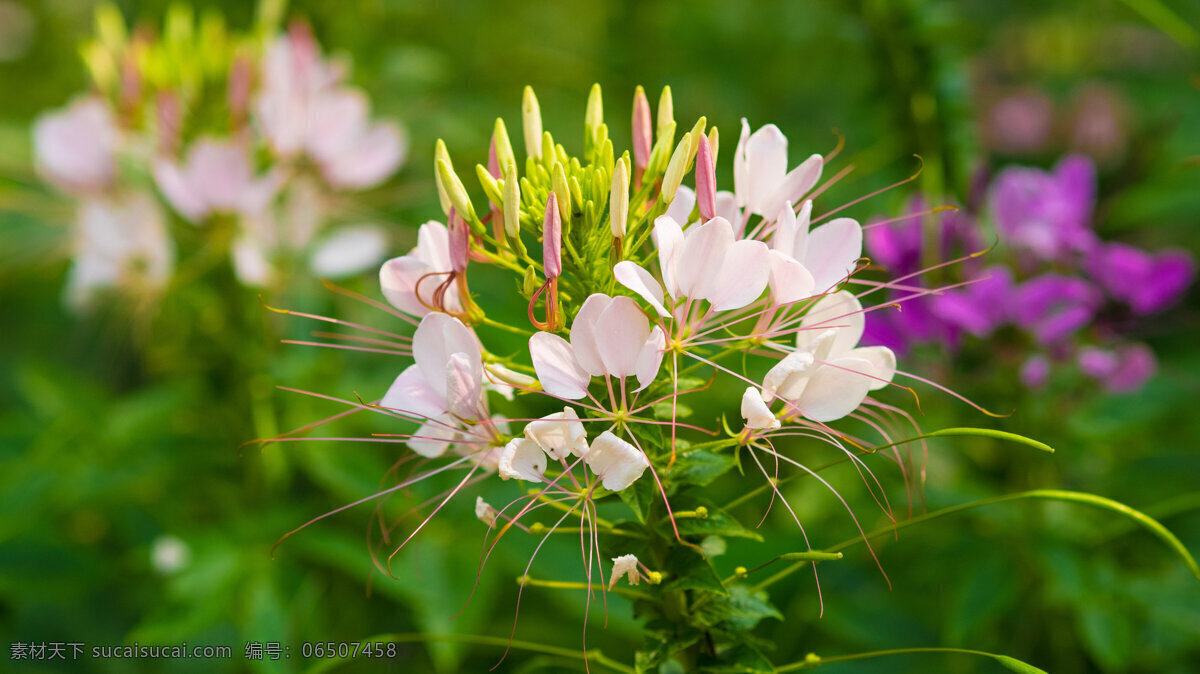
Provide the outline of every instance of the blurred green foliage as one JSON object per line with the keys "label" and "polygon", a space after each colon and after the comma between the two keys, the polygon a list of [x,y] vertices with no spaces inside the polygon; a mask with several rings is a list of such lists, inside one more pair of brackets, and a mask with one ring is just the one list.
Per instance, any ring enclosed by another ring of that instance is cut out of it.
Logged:
{"label": "blurred green foliage", "polygon": [[[508,636],[516,609],[516,584],[534,543],[508,539],[492,556],[467,609],[453,618],[471,593],[482,534],[467,497],[456,500],[392,563],[395,579],[374,571],[368,552],[369,504],[325,520],[270,550],[277,537],[311,518],[374,492],[400,452],[396,445],[329,441],[240,446],[342,411],[335,403],[274,389],[279,384],[348,398],[377,396],[401,368],[401,359],[281,345],[278,337],[305,338],[314,324],[269,313],[224,270],[174,292],[156,311],[120,305],[77,318],[60,303],[70,205],[36,180],[30,167],[28,129],[37,112],[62,104],[87,81],[76,47],[91,31],[92,7],[84,1],[5,2],[32,17],[28,48],[0,68],[0,642],[53,641],[225,644],[234,646],[233,662],[140,662],[139,671],[292,671],[307,666],[296,650],[306,641],[355,641],[381,632]],[[1083,83],[1103,82],[1129,101],[1128,151],[1102,171],[1098,230],[1114,239],[1200,251],[1200,118],[1195,33],[1200,4],[1194,0],[1072,2],[659,2],[519,3],[475,1],[362,2],[297,2],[287,11],[309,19],[326,50],[353,55],[353,81],[369,90],[378,113],[400,119],[409,129],[414,154],[397,178],[366,197],[365,209],[393,226],[395,253],[411,247],[416,225],[439,214],[432,178],[432,141],[444,137],[457,164],[484,162],[494,117],[517,129],[521,86],[536,86],[548,129],[582,129],[584,99],[592,81],[603,84],[614,137],[628,138],[627,92],[671,84],[679,117],[707,114],[732,149],[740,117],[777,123],[791,140],[793,156],[832,149],[841,133],[855,173],[832,190],[831,204],[849,200],[913,173],[917,153],[925,164],[919,182],[850,210],[858,218],[894,211],[915,186],[935,200],[966,200],[975,167],[1015,160],[1048,165],[1062,148],[1016,157],[988,152],[979,132],[989,87],[1033,86],[1062,103]],[[875,543],[892,591],[861,546],[820,567],[823,618],[811,575],[797,574],[771,590],[783,620],[766,614],[759,628],[775,662],[888,648],[951,646],[1009,654],[1053,672],[1191,672],[1200,667],[1200,584],[1157,541],[1107,514],[1060,504],[1016,504],[973,511]],[[1082,489],[1121,500],[1162,519],[1193,552],[1200,550],[1200,418],[1194,412],[1200,389],[1200,298],[1197,292],[1144,336],[1160,355],[1160,374],[1141,392],[1124,398],[1062,387],[1027,393],[979,352],[969,381],[948,368],[926,373],[994,409],[1017,411],[995,426],[1041,439],[1059,450],[1051,457],[979,437],[931,440],[925,493],[913,495],[913,512],[1034,487]],[[578,592],[535,588],[525,591],[516,638],[579,650],[585,602]],[[437,642],[401,644],[398,671],[482,671],[499,659],[502,648]],[[722,575],[804,547],[791,519],[777,503],[764,524],[764,542],[738,538],[714,563]],[[818,548],[855,533],[835,498],[809,480],[784,490]],[[300,278],[268,303],[388,327],[387,316]],[[587,645],[624,662],[642,640],[625,599],[609,595],[607,627],[593,603]],[[992,672],[997,664],[949,655],[914,655],[828,666],[834,672]],[[988,420],[950,398],[923,393],[921,426],[985,425]],[[884,524],[854,471],[827,473],[869,529]],[[150,550],[165,535],[183,540],[191,556],[178,572],[156,572]],[[573,575],[579,552],[566,544],[546,547],[535,566],[553,578]],[[513,651],[504,671],[574,671],[579,662]],[[289,643],[292,660],[246,663],[239,657],[245,641]],[[119,2],[128,18],[157,25],[168,2]],[[422,485],[386,506],[394,518],[448,485]],[[253,22],[250,2],[210,2],[236,27]],[[329,435],[361,436],[390,430],[352,416]],[[905,485],[895,470],[877,465],[894,503],[905,503]],[[734,509],[743,522],[757,522],[768,500],[760,497]],[[717,481],[710,499],[727,503],[744,487]],[[120,661],[88,661],[91,671],[127,671]],[[815,465],[837,457],[815,446],[802,459]],[[375,280],[366,276],[350,287],[375,298]],[[499,485],[489,485],[484,498],[507,502]],[[501,295],[485,278],[471,287]],[[727,149],[718,178],[730,179]],[[344,671],[374,671],[363,661]]]}

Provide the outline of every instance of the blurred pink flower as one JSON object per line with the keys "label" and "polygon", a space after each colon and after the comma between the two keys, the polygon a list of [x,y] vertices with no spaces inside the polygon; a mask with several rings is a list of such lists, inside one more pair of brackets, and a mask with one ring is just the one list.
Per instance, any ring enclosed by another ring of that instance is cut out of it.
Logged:
{"label": "blurred pink flower", "polygon": [[1053,104],[1045,95],[1035,90],[1026,90],[1006,96],[995,102],[987,112],[984,121],[984,136],[992,147],[1002,152],[1016,154],[1035,152],[1045,146],[1050,140],[1054,122]]}
{"label": "blurred pink flower", "polygon": [[117,197],[89,199],[83,202],[80,209],[74,259],[69,275],[65,300],[76,309],[86,305],[100,289],[120,286],[131,290],[160,288],[168,282],[173,269],[175,250],[167,232],[163,213],[156,200],[150,194],[135,192]]}
{"label": "blurred pink flower", "polygon": [[78,98],[64,109],[39,116],[33,127],[33,147],[36,169],[44,178],[66,192],[77,195],[98,192],[110,186],[115,178],[115,156],[120,134],[108,105],[98,97]]}
{"label": "blurred pink flower", "polygon": [[203,138],[193,143],[184,164],[165,158],[159,158],[154,164],[153,173],[160,190],[176,211],[191,222],[198,224],[213,213],[236,213],[244,215],[257,215],[263,213],[287,177],[278,167],[262,177],[255,178],[247,149],[237,141]]}

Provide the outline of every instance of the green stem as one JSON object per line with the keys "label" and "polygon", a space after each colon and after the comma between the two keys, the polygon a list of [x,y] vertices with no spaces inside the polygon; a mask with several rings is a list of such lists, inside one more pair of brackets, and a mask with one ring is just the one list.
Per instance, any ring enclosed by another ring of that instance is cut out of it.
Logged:
{"label": "green stem", "polygon": [[556,589],[578,589],[592,591],[610,592],[623,595],[633,599],[652,599],[649,594],[623,587],[605,588],[603,584],[591,584],[579,582],[544,580],[524,576],[516,578],[517,583],[533,587],[542,587]]}
{"label": "green stem", "polygon": [[898,655],[928,653],[949,653],[970,655],[994,659],[1010,670],[1027,674],[1046,674],[1043,670],[1008,656],[990,653],[982,651],[966,649],[934,647],[911,648],[884,650],[823,658],[810,654],[805,660],[775,668],[778,673],[814,669],[826,664]]}
{"label": "green stem", "polygon": [[[519,640],[511,640],[499,637],[465,634],[434,634],[402,633],[377,635],[363,640],[362,643],[401,643],[452,642],[512,648],[577,660],[582,660],[599,664],[617,672],[633,674],[634,670],[630,667],[609,658],[596,648],[585,652]],[[316,674],[327,671],[351,659],[349,658],[338,658],[321,661],[308,670],[309,674]]]}

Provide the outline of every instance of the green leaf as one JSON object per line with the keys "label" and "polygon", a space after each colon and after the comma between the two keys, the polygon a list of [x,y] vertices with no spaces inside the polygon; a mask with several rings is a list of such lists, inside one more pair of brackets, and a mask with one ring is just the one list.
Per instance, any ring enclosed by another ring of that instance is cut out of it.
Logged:
{"label": "green leaf", "polygon": [[695,450],[687,453],[678,455],[677,461],[670,474],[671,481],[678,484],[705,486],[736,466],[736,457],[735,452],[715,453],[704,450]]}
{"label": "green leaf", "polygon": [[1089,653],[1095,657],[1107,670],[1126,671],[1134,654],[1135,642],[1134,626],[1130,620],[1129,607],[1118,605],[1109,598],[1101,596],[1083,607],[1079,616],[1078,628],[1083,641]]}
{"label": "green leaf", "polygon": [[753,592],[745,585],[736,585],[729,588],[729,595],[724,597],[714,596],[702,603],[696,602],[695,623],[710,627],[725,623],[727,629],[739,631],[750,631],[763,619],[768,618],[783,619],[782,615],[769,601],[765,592]]}
{"label": "green leaf", "polygon": [[699,671],[714,674],[772,674],[777,670],[762,652],[746,644],[740,644],[728,650],[719,654],[716,660],[702,663]]}
{"label": "green leaf", "polygon": [[669,575],[669,581],[664,585],[664,590],[700,590],[724,596],[728,594],[719,576],[708,560],[693,550],[684,546],[678,545],[671,550],[666,560],[665,569]]}
{"label": "green leaf", "polygon": [[[694,517],[682,518],[676,518],[676,523],[680,536],[707,536],[714,535],[728,537],[739,537],[759,541],[763,540],[761,535],[747,528],[726,512],[714,506],[702,504],[707,510],[707,516],[703,519]],[[664,518],[659,527],[664,536],[672,535],[670,521]]]}
{"label": "green leaf", "polygon": [[657,487],[653,479],[638,479],[629,487],[616,493],[619,497],[630,509],[640,523],[644,524],[646,520],[646,515],[653,500],[658,497]]}
{"label": "green leaf", "polygon": [[665,401],[660,403],[655,404],[653,408],[654,417],[659,420],[683,419],[689,417],[693,412],[690,407],[680,402]]}

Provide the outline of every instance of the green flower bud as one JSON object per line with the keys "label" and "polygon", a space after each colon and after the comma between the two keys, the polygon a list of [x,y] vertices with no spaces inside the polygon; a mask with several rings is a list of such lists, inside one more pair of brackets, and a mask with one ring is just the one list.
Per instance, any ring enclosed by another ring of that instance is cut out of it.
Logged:
{"label": "green flower bud", "polygon": [[497,160],[502,174],[507,175],[509,165],[516,167],[516,164],[513,150],[507,131],[505,124],[501,118],[496,119],[492,140],[495,148]]}
{"label": "green flower bud", "polygon": [[597,131],[603,122],[603,109],[601,91],[600,85],[596,82],[591,89],[589,95],[585,115],[585,129],[588,136],[594,138]]}
{"label": "green flower bud", "polygon": [[660,137],[664,135],[664,131],[669,125],[674,123],[673,104],[671,90],[669,86],[664,86],[659,102],[657,113],[657,117],[656,134]]}
{"label": "green flower bud", "polygon": [[444,162],[449,167],[451,172],[453,171],[453,166],[443,139],[438,139],[435,144],[435,183],[438,191],[439,201],[444,214],[448,216],[450,209],[452,205],[448,195],[447,189],[443,182],[441,172],[437,169],[437,165]]}
{"label": "green flower bud", "polygon": [[503,202],[502,193],[502,187],[484,165],[476,164],[476,170],[480,183],[484,190],[485,195],[492,204],[500,208]]}
{"label": "green flower bud", "polygon": [[709,129],[708,138],[712,151],[714,166],[716,163],[718,154],[719,142],[719,137],[718,128],[715,126]]}
{"label": "green flower bud", "polygon": [[669,203],[673,199],[676,192],[679,187],[686,172],[688,162],[692,152],[692,137],[690,133],[684,135],[669,162],[662,183],[662,194],[665,202]]}
{"label": "green flower bud", "polygon": [[526,144],[527,156],[538,158],[542,157],[542,140],[543,128],[538,101],[531,86],[525,86],[522,105],[523,129]]}
{"label": "green flower bud", "polygon": [[503,192],[503,209],[504,229],[507,236],[511,238],[517,238],[519,229],[520,204],[521,194],[516,166],[509,166],[506,173]]}
{"label": "green flower bud", "polygon": [[610,197],[610,227],[614,238],[621,238],[625,236],[628,217],[629,203],[629,192],[630,178],[627,157],[623,157],[617,161],[613,173]]}
{"label": "green flower bud", "polygon": [[557,198],[557,202],[562,220],[569,221],[572,212],[571,205],[571,191],[562,164],[556,163],[553,168],[552,173],[552,180],[553,190]]}
{"label": "green flower bud", "polygon": [[451,205],[467,220],[473,223],[478,221],[477,215],[462,183],[451,167],[449,163],[443,160],[439,159],[437,163],[437,173],[446,192],[447,197]]}

